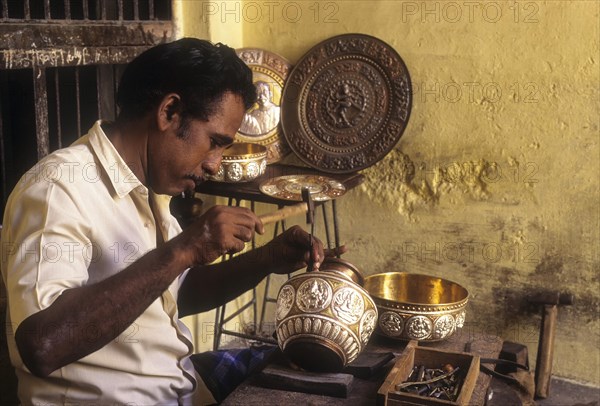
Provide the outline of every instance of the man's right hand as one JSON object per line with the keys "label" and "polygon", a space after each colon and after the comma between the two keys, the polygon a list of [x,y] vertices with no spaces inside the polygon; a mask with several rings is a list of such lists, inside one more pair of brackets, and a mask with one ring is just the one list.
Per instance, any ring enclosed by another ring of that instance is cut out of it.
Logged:
{"label": "man's right hand", "polygon": [[195,266],[211,263],[223,255],[236,253],[243,250],[246,242],[252,241],[255,232],[262,234],[265,228],[257,215],[247,208],[226,206],[213,206],[203,214],[172,241],[178,252],[182,252],[188,265]]}

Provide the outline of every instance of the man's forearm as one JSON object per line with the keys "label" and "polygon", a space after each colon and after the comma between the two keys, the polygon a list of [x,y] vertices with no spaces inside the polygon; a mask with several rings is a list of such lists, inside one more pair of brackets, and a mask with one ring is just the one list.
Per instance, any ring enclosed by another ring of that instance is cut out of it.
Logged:
{"label": "man's forearm", "polygon": [[[98,283],[67,290],[62,293],[51,306],[25,319],[18,327],[15,337],[21,357],[30,371],[39,376],[44,376],[101,348],[119,335],[165,291],[172,282],[185,268],[177,259],[172,251],[164,246],[150,252],[121,272]],[[94,328],[94,339],[90,341],[89,330]]]}
{"label": "man's forearm", "polygon": [[[310,254],[316,260],[320,261],[323,257],[323,251],[321,242],[313,239],[298,226],[293,226],[266,245],[220,263],[208,266],[201,266],[190,269],[179,291],[178,301],[180,317],[209,310],[226,303],[255,286],[270,273],[287,274],[306,266]],[[314,249],[310,243],[314,241]]]}
{"label": "man's forearm", "polygon": [[189,271],[179,291],[179,297],[178,301],[180,317],[211,310],[237,297],[255,286],[272,271],[269,263],[268,246],[259,248],[225,261],[210,265],[195,267]]}

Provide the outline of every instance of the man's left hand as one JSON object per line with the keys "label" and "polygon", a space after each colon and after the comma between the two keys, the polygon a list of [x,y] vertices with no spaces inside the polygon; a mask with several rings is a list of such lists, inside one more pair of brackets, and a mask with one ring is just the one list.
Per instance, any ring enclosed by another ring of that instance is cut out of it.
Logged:
{"label": "man's left hand", "polygon": [[306,266],[312,262],[314,270],[318,269],[325,256],[322,242],[318,238],[312,237],[297,224],[276,237],[264,247],[271,257],[271,264],[274,268],[271,272],[282,274],[291,273]]}

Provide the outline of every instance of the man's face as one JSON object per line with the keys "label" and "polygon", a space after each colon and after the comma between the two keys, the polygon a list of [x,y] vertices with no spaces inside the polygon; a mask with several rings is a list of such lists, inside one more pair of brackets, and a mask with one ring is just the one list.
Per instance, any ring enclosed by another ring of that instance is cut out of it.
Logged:
{"label": "man's face", "polygon": [[259,105],[263,106],[267,104],[270,100],[271,95],[269,87],[264,85],[261,85],[257,86],[257,101]]}
{"label": "man's face", "polygon": [[148,150],[148,163],[149,187],[157,193],[170,195],[174,196],[195,188],[196,182],[200,182],[208,174],[215,175],[220,165],[224,149],[232,143],[241,124],[245,109],[241,98],[231,93],[226,93],[216,107],[215,112],[207,122],[190,118],[184,131],[184,137],[179,137],[182,128],[174,127],[163,134],[159,134],[149,141]]}

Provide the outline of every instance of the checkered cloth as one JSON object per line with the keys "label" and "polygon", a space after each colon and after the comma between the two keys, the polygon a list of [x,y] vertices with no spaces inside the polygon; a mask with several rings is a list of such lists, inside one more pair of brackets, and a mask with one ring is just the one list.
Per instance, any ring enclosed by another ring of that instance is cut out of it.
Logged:
{"label": "checkered cloth", "polygon": [[218,403],[222,402],[227,396],[253,372],[267,361],[269,357],[277,348],[277,346],[265,345],[241,349],[210,351],[192,355],[191,358],[196,370]]}

